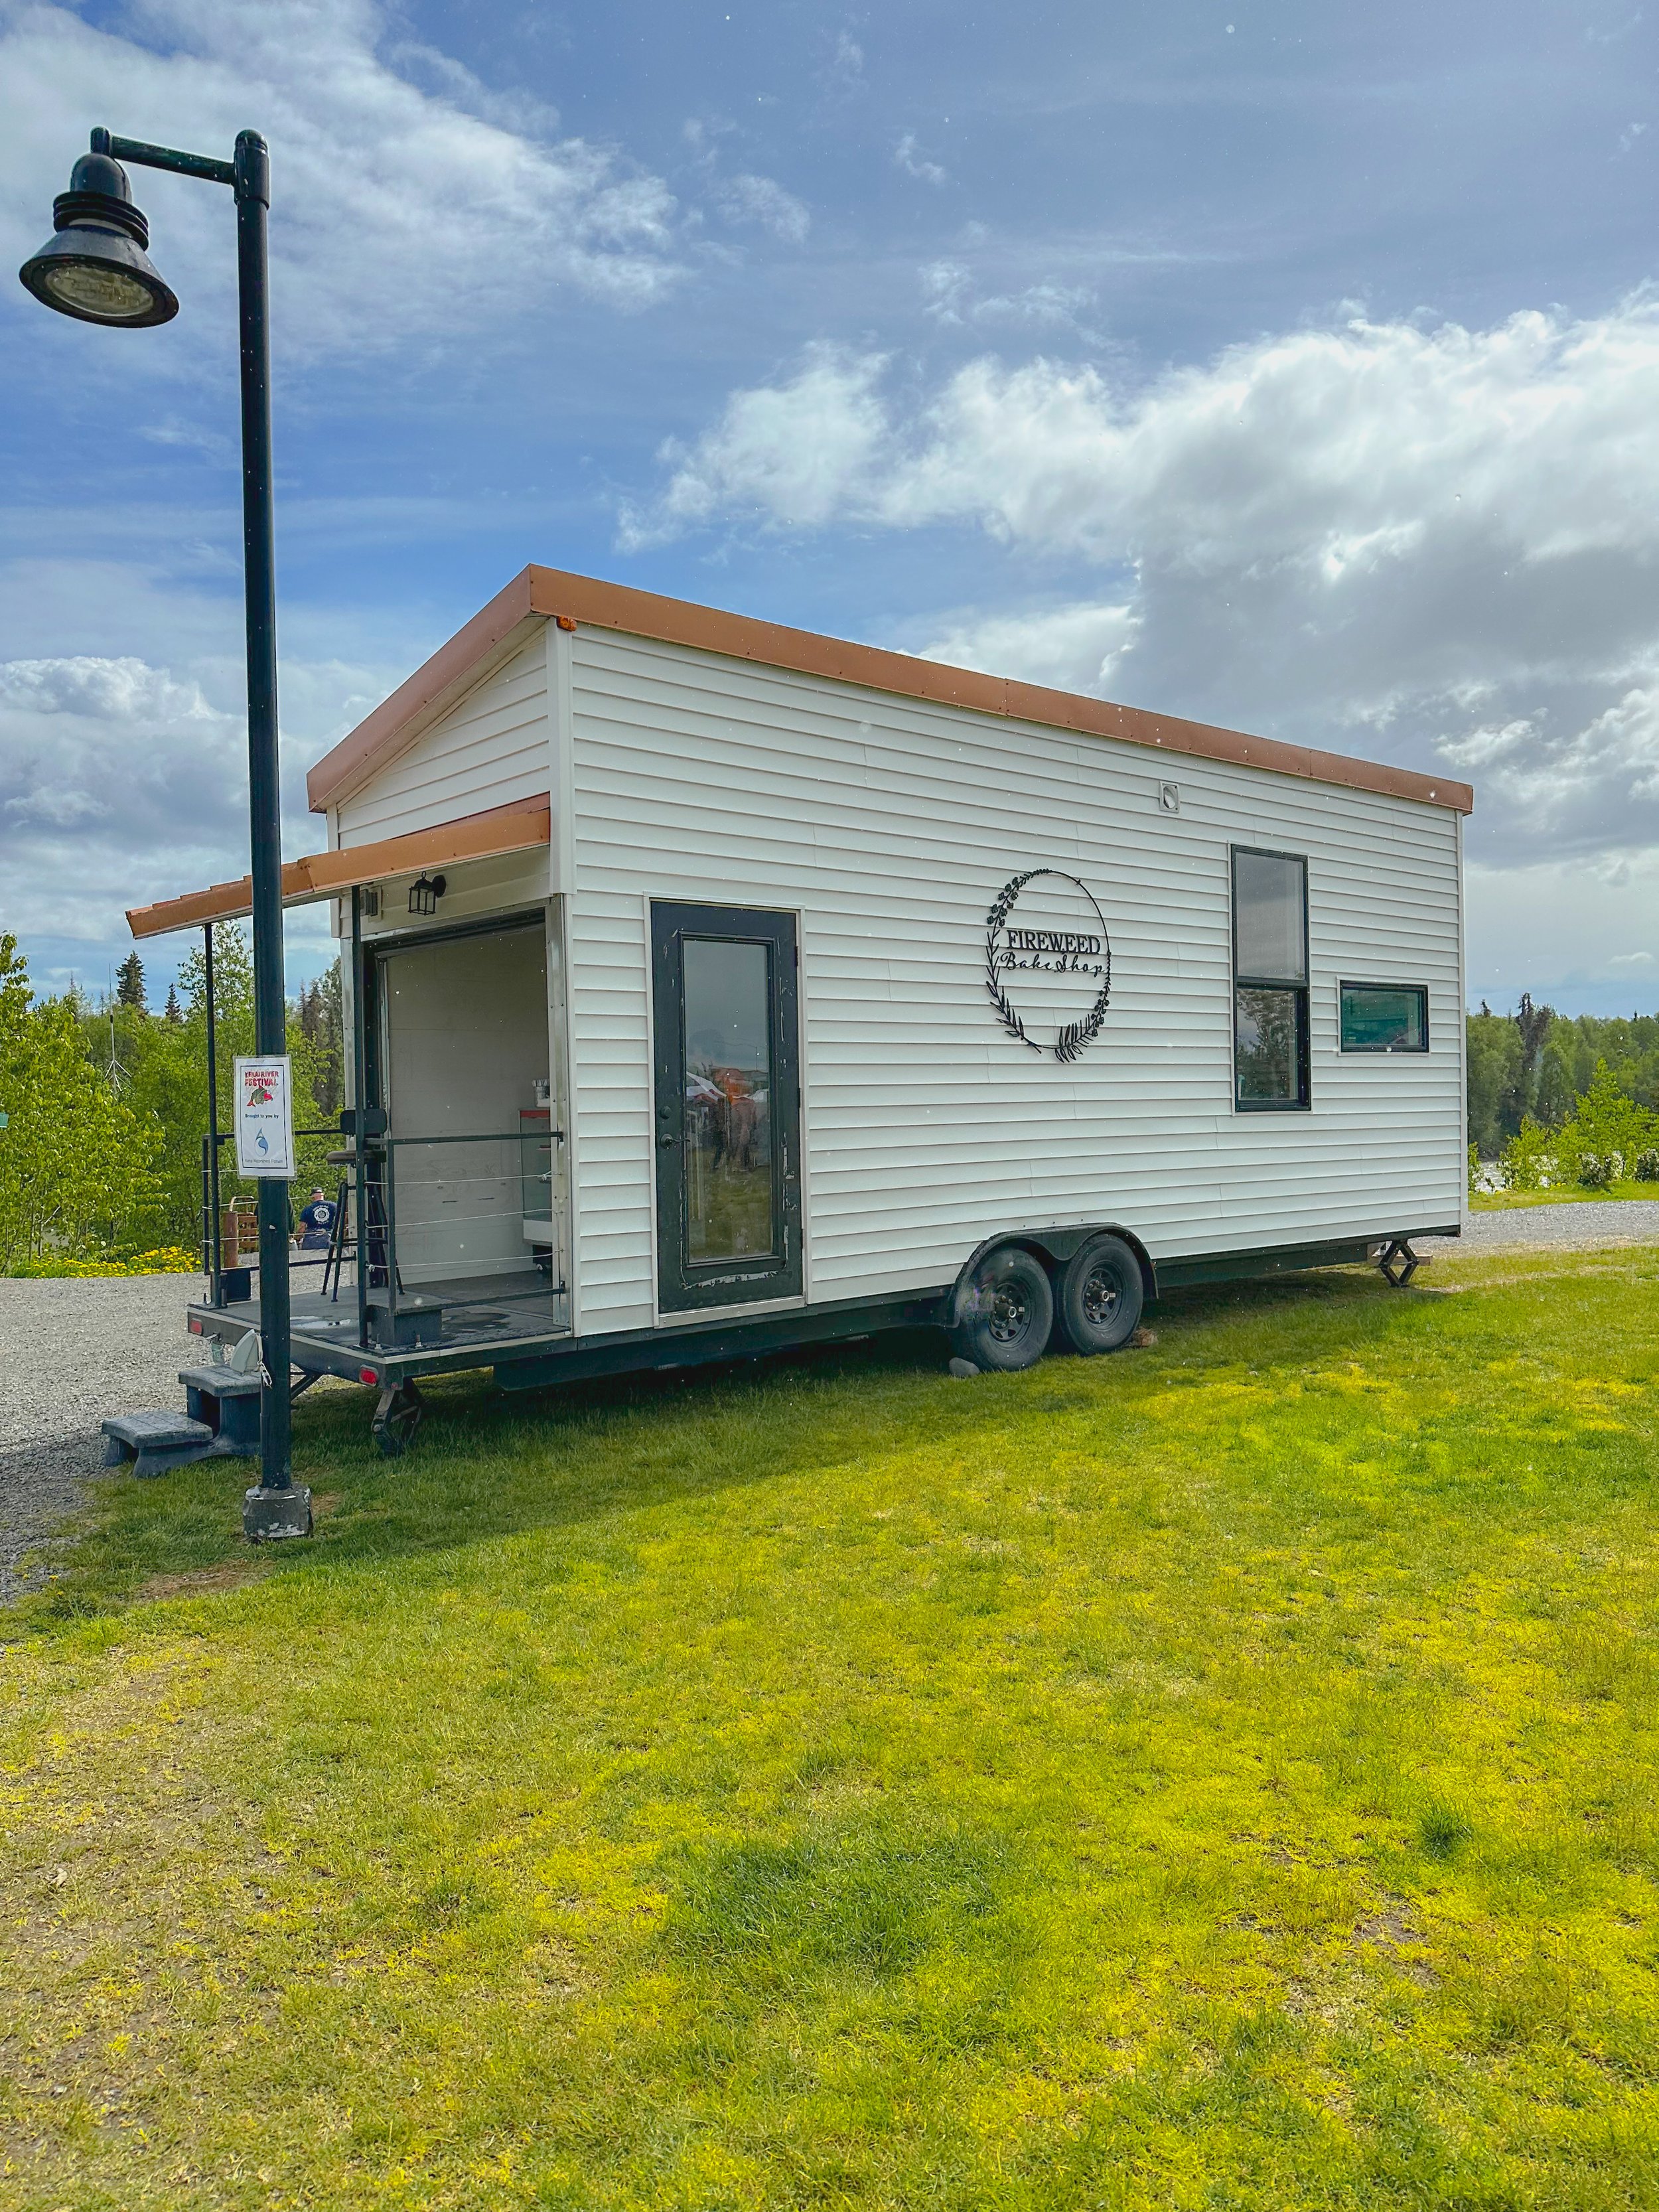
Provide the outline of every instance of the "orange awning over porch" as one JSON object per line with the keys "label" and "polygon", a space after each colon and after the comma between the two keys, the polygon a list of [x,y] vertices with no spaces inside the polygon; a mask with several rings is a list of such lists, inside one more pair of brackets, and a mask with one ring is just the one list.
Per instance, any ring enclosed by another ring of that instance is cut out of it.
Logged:
{"label": "orange awning over porch", "polygon": [[[550,799],[544,793],[384,840],[311,854],[283,865],[283,896],[285,906],[308,903],[379,881],[548,845],[550,836]],[[128,911],[127,917],[133,937],[140,939],[249,915],[252,910],[252,878],[247,876]]]}

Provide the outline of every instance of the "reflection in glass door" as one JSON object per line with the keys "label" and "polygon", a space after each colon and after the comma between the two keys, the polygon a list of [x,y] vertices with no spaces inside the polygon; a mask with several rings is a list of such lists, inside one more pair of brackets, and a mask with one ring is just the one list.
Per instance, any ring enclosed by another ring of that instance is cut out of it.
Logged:
{"label": "reflection in glass door", "polygon": [[795,945],[793,917],[738,909],[665,904],[653,905],[659,1303],[665,1311],[793,1296],[801,1289]]}
{"label": "reflection in glass door", "polygon": [[770,1140],[772,1088],[771,946],[767,943],[687,938],[683,940],[684,1025],[685,1043],[684,1127],[687,1257],[692,1263],[774,1255],[779,1245]]}

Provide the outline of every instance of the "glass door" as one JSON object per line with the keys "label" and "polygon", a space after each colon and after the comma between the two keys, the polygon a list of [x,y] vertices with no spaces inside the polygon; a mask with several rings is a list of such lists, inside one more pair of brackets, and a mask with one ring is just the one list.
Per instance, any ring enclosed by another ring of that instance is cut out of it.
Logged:
{"label": "glass door", "polygon": [[676,1311],[799,1296],[802,1289],[796,934],[791,915],[655,902],[652,908],[654,1050],[654,1125],[659,1310]]}

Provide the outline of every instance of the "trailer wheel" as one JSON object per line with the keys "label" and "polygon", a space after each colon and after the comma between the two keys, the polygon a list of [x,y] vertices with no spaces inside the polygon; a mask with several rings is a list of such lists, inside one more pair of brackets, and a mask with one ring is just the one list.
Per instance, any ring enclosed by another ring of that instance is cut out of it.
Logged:
{"label": "trailer wheel", "polygon": [[1081,1246],[1065,1267],[1059,1285],[1058,1308],[1060,1331],[1073,1350],[1084,1356],[1093,1356],[1119,1349],[1129,1340],[1139,1322],[1144,1300],[1143,1280],[1136,1255],[1122,1238],[1103,1233]]}
{"label": "trailer wheel", "polygon": [[953,1346],[959,1355],[982,1370],[1016,1371],[1032,1366],[1042,1356],[1054,1325],[1054,1297],[1047,1271],[1037,1259],[1021,1248],[1002,1247],[987,1255],[971,1277],[963,1304],[963,1318],[953,1331]]}
{"label": "trailer wheel", "polygon": [[372,1423],[372,1434],[382,1455],[390,1457],[401,1455],[410,1445],[424,1416],[425,1406],[416,1385],[411,1382],[398,1387],[383,1386]]}

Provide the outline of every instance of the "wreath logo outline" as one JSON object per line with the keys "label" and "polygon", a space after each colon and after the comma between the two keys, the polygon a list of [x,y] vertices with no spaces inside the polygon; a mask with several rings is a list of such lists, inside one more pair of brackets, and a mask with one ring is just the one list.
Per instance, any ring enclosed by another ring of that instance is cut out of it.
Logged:
{"label": "wreath logo outline", "polygon": [[[1006,883],[987,914],[986,979],[988,995],[1000,1021],[1011,1035],[1040,1055],[1051,1049],[1056,1060],[1064,1065],[1074,1060],[1099,1032],[1109,1004],[1112,965],[1109,938],[1097,901],[1081,880],[1064,871],[1042,866],[1021,872]],[[1103,951],[1103,968],[1100,986],[1093,1004],[1084,1017],[1060,1028],[1051,1048],[1028,1036],[1023,1019],[1000,982],[997,955],[997,939],[1025,885],[1041,878],[1053,878],[1073,884],[1088,902],[1099,924]]]}

